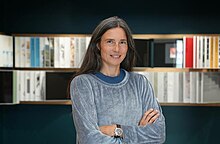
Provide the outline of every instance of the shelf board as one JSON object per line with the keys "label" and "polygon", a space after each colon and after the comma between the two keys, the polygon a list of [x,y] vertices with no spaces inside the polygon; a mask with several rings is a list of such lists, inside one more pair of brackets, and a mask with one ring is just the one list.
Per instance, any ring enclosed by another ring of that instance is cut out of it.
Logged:
{"label": "shelf board", "polygon": [[43,104],[44,105],[71,105],[72,104],[71,100],[47,100],[43,101],[21,101],[20,104],[31,104],[36,105],[34,104],[39,105],[37,104],[41,105]]}
{"label": "shelf board", "polygon": [[[181,39],[185,36],[189,37],[198,36],[219,36],[219,34],[132,34],[133,38],[136,39]],[[81,33],[77,34],[44,34],[40,33],[38,34],[30,33],[24,34],[14,33],[10,35],[15,36],[32,37],[73,37],[77,36],[82,37],[90,36],[91,38],[92,34],[79,34]],[[5,34],[1,32],[0,32],[0,34]]]}
{"label": "shelf board", "polygon": [[152,68],[140,67],[136,67],[135,66],[134,71],[141,72],[187,72],[190,70],[187,68],[174,68],[168,67],[170,68],[166,67],[160,67],[154,68],[156,67]]}
{"label": "shelf board", "polygon": [[79,68],[56,68],[52,67],[48,68],[50,67],[46,68],[34,67],[31,68],[27,67],[18,67],[20,68],[17,67],[13,69],[15,70],[19,70],[34,71],[39,71],[37,70],[42,71],[57,71],[55,72],[60,71],[64,72],[62,71],[71,72],[75,72],[79,70]]}
{"label": "shelf board", "polygon": [[162,107],[163,106],[208,106],[211,107],[209,106],[218,107],[220,106],[220,103],[160,103]]}
{"label": "shelf board", "polygon": [[[167,67],[134,67],[134,69],[132,70],[139,72],[220,72],[220,68],[183,68]],[[17,67],[13,68],[0,68],[1,69],[5,69],[22,70],[35,71],[37,70],[42,71],[40,70],[45,71],[60,71],[75,72],[79,70],[79,68],[58,68],[50,67],[46,68],[34,67],[28,68],[30,67]]]}
{"label": "shelf board", "polygon": [[13,34],[11,35],[17,37],[15,36],[23,37],[82,37],[91,36],[91,34],[32,34],[34,33],[30,34],[32,33],[28,34],[14,34],[16,33]]}
{"label": "shelf board", "polygon": [[[48,100],[44,101],[21,101],[20,104],[28,104],[39,105],[37,104],[42,105],[70,105],[72,104],[71,100]],[[217,107],[220,106],[220,103],[160,103],[161,106],[213,106]]]}

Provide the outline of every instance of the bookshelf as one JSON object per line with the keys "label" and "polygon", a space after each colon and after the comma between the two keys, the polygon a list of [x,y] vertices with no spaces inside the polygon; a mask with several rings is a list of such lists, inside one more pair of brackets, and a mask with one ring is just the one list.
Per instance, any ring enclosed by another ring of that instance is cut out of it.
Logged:
{"label": "bookshelf", "polygon": [[[62,38],[70,40],[69,38],[76,38],[80,37],[84,38],[92,36],[88,34],[12,34],[14,47],[13,46],[14,54],[13,56],[14,66],[9,68],[1,67],[1,71],[4,70],[9,70],[17,72],[26,72],[31,73],[29,74],[25,74],[25,76],[31,77],[32,73],[39,72],[44,72],[48,74],[52,74],[56,73],[58,77],[59,74],[63,75],[68,73],[68,78],[70,78],[72,74],[78,70],[79,66],[59,66],[61,65],[56,66],[55,64],[50,66],[41,66],[43,65],[34,66],[30,65],[31,58],[31,54],[29,52],[29,65],[24,64],[22,65],[17,63],[17,59],[20,63],[21,59],[20,56],[18,57],[19,52],[18,48],[21,45],[20,38],[25,39],[25,43],[28,41],[29,46],[29,50],[31,50],[31,38],[43,38],[41,39],[52,38],[57,39]],[[148,75],[152,73],[158,73],[158,75],[161,73],[169,74],[170,73],[174,74],[175,73],[219,73],[220,69],[217,67],[208,68],[208,67],[195,68],[191,67],[184,67],[182,63],[182,67],[176,67],[175,65],[162,67],[156,66],[158,67],[146,67],[148,66],[135,67],[134,70],[136,72]],[[212,37],[217,37],[220,35],[214,34],[184,34],[133,34],[134,39],[138,39],[147,40],[151,39],[156,40],[160,39],[164,40],[173,40],[182,39],[185,37],[192,37],[199,36],[203,37],[207,36]],[[45,98],[46,96],[41,100],[37,99],[19,99],[21,100],[14,103],[15,104],[29,104],[62,105],[71,105],[71,101],[64,96],[55,98],[53,100],[53,93],[51,93],[50,99]],[[167,98],[160,100],[161,105],[166,106],[220,106],[220,101],[205,102],[201,101],[187,101],[189,100],[184,101],[182,97],[180,101],[166,100]],[[152,83],[153,87],[156,79],[154,74],[153,83],[151,80],[153,80],[149,78]],[[54,43],[52,47],[54,53],[56,48],[54,40],[53,41]],[[56,59],[54,54],[52,55],[54,56],[53,60]],[[47,45],[50,46],[50,42],[48,42]],[[51,92],[45,91],[46,94]],[[155,91],[159,89],[159,88],[155,88]],[[183,87],[178,88],[183,90]],[[176,88],[172,88],[173,91]],[[25,58],[21,61],[26,60]],[[39,43],[38,45],[43,45]],[[24,86],[26,84],[23,82]],[[154,93],[157,95],[157,92]],[[75,46],[74,48],[76,48],[76,44]],[[66,90],[62,90],[63,92]],[[67,82],[67,80],[64,81]],[[21,76],[16,76],[19,77]],[[20,92],[15,92],[18,93]]]}
{"label": "bookshelf", "polygon": [[[42,35],[47,34],[52,35],[56,34],[61,35],[65,34],[69,35],[76,34],[85,34],[90,33],[100,20],[111,15],[117,15],[123,17],[131,27],[134,33],[140,35],[139,38],[153,34],[166,35],[172,34],[176,35],[183,34],[220,34],[219,24],[220,25],[218,6],[211,3],[201,3],[198,5],[191,5],[187,2],[179,1],[147,1],[123,1],[117,2],[117,6],[113,8],[113,5],[105,5],[105,7],[97,7],[97,4],[104,2],[100,0],[96,1],[88,1],[86,5],[84,1],[75,1],[65,0],[61,2],[57,0],[51,2],[47,1],[42,3],[38,1],[29,1],[23,0],[19,1],[11,0],[7,1],[3,0],[0,11],[1,18],[0,21],[0,31],[8,33],[26,34],[28,35],[36,33]],[[0,143],[4,144],[13,143],[30,143],[34,144],[45,143],[61,144],[59,143],[73,144],[76,140],[76,134],[71,115],[71,105],[66,105],[61,101],[57,104],[50,104],[46,102],[39,104],[34,104],[34,102],[20,102],[26,104],[18,104],[7,106],[4,105],[0,107]],[[166,143],[176,143],[180,144],[191,143],[197,144],[206,143],[215,143],[219,141],[218,139],[220,126],[220,119],[219,115],[220,111],[220,106],[209,106],[198,104],[191,106],[185,103],[175,103],[171,106],[167,106],[163,103],[165,106],[162,106],[166,118],[167,128],[167,138]],[[65,68],[39,68],[39,70],[58,71],[70,71],[73,69]],[[214,69],[200,68],[198,69],[190,69],[190,71],[207,71],[214,72],[220,70]],[[163,68],[159,70],[169,71],[174,68]],[[207,6],[215,7],[210,11],[206,10]],[[14,68],[18,70],[30,70],[22,67],[20,69]],[[153,71],[159,68],[149,69]],[[10,68],[1,68],[2,69],[7,70]],[[140,68],[144,71],[148,69]],[[30,68],[31,72],[35,69]]]}

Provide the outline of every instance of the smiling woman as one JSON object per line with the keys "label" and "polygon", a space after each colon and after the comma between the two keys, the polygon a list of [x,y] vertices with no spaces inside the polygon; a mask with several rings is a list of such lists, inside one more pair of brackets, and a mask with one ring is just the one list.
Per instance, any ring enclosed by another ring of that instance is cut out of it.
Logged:
{"label": "smiling woman", "polygon": [[78,72],[73,78],[70,84],[69,90],[72,102],[72,108],[73,118],[77,134],[77,143],[84,144],[106,144],[135,143],[161,143],[165,142],[165,119],[161,107],[156,99],[151,85],[147,78],[137,73],[132,72],[133,66],[135,66],[136,56],[134,41],[130,29],[127,24],[123,19],[116,17],[111,17],[104,20],[97,26],[92,35],[91,40],[82,64]]}
{"label": "smiling woman", "polygon": [[[99,47],[100,52],[102,61],[102,66],[100,72],[104,74],[105,75],[111,76],[115,76],[119,75],[120,64],[124,59],[126,56],[128,48],[127,44],[127,40],[126,35],[123,29],[119,27],[117,27],[109,30],[104,33],[101,39],[101,41],[98,47]],[[119,42],[116,42],[117,41]],[[112,72],[114,73],[111,73]]]}

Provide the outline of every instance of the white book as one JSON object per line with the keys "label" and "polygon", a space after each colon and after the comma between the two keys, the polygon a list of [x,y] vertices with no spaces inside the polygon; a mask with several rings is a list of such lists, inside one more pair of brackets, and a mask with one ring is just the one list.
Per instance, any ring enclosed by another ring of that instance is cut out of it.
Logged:
{"label": "white book", "polygon": [[167,72],[167,102],[175,102],[174,97],[174,83],[175,79],[174,76],[174,72]]}
{"label": "white book", "polygon": [[184,48],[183,45],[183,40],[177,40],[176,43],[177,47],[176,48],[176,67],[179,68],[183,68],[183,59],[184,61],[183,48]]}
{"label": "white book", "polygon": [[50,45],[49,41],[49,37],[45,37],[44,39],[44,43],[43,56],[43,61],[44,67],[50,67],[50,46],[48,45]]}
{"label": "white book", "polygon": [[20,37],[15,37],[15,67],[20,67],[20,62],[21,64],[20,60],[21,56],[21,49],[20,45],[21,47],[20,41]]}
{"label": "white book", "polygon": [[74,67],[78,68],[80,65],[80,52],[79,54],[80,49],[79,51],[80,45],[80,38],[78,37],[74,37],[75,41],[74,46],[75,44],[74,48],[75,52],[74,53],[75,55],[74,60],[75,58],[74,63]]}
{"label": "white book", "polygon": [[196,59],[197,57],[196,61],[197,60],[196,64],[197,62],[196,67],[196,68],[200,68],[200,58],[201,60],[200,56],[201,58],[200,51],[200,44],[201,46],[200,42],[201,44],[200,36],[197,36],[196,39],[196,56],[197,54]]}
{"label": "white book", "polygon": [[30,71],[25,71],[25,76],[24,74],[25,78],[24,86],[25,92],[25,96],[24,101],[30,101]]}
{"label": "white book", "polygon": [[167,73],[169,72],[164,72],[164,76],[163,74],[164,78],[163,76],[164,82],[164,88],[163,95],[164,97],[163,98],[164,102],[168,102],[168,84],[167,86],[168,82],[168,74]]}
{"label": "white book", "polygon": [[158,72],[154,72],[154,87],[153,85],[154,90],[154,94],[157,100],[158,100]]}
{"label": "white book", "polygon": [[184,72],[183,75],[183,102],[186,103],[190,103],[190,72]]}
{"label": "white book", "polygon": [[30,101],[34,101],[35,99],[35,92],[36,94],[35,85],[35,71],[30,71],[30,95],[29,99]]}
{"label": "white book", "polygon": [[201,84],[202,80],[201,82],[201,76],[202,72],[198,72],[197,74],[196,72],[196,103],[201,103]]}
{"label": "white book", "polygon": [[0,35],[0,53],[3,53],[1,54],[2,58],[1,56],[0,66],[7,67],[12,67],[13,65],[13,40],[12,36],[2,35]]}
{"label": "white book", "polygon": [[44,65],[45,61],[44,49],[45,45],[46,37],[42,37],[38,38],[40,39],[40,67],[45,67],[45,63]]}
{"label": "white book", "polygon": [[86,38],[87,37],[80,37],[80,43],[79,47],[80,45],[79,52],[79,57],[80,55],[79,60],[79,68],[81,65],[83,60],[87,49]]}
{"label": "white book", "polygon": [[91,36],[86,36],[86,49],[88,49],[89,44],[91,40]]}
{"label": "white book", "polygon": [[21,73],[20,75],[21,71],[18,70],[16,71],[17,75],[16,85],[17,93],[16,91],[17,97],[18,104],[20,102],[21,98],[20,99],[21,95]]}
{"label": "white book", "polygon": [[54,37],[49,37],[49,67],[54,67]]}
{"label": "white book", "polygon": [[41,90],[40,86],[41,82],[41,72],[39,71],[34,71],[35,75],[34,74],[35,84],[34,82],[35,86],[34,84],[35,88],[35,94],[34,101],[41,101],[42,100],[41,97]]}
{"label": "white book", "polygon": [[70,50],[71,52],[70,45],[71,47],[71,42],[70,44],[71,40],[70,37],[65,37],[64,40],[64,59],[65,65],[63,66],[67,68],[70,67],[71,63],[70,65],[71,60],[70,59],[71,55],[69,54],[71,54]]}
{"label": "white book", "polygon": [[[148,79],[151,84],[154,90],[154,72],[147,72],[149,76],[148,75]],[[146,72],[145,71],[145,73],[146,73]]]}
{"label": "white book", "polygon": [[59,57],[58,60],[59,58],[59,67],[69,67],[70,65],[70,38],[68,37],[59,37],[59,44],[57,52]]}
{"label": "white book", "polygon": [[20,101],[25,101],[25,71],[20,71],[20,77],[19,81],[20,79],[19,83],[20,87],[19,85],[20,88],[20,92],[21,90],[20,95]]}
{"label": "white book", "polygon": [[199,63],[200,68],[203,68],[204,66],[204,36],[200,36],[200,57],[199,62],[200,64]]}
{"label": "white book", "polygon": [[196,73],[198,72],[189,72],[190,76],[190,85],[189,83],[190,87],[190,103],[196,103]]}
{"label": "white book", "polygon": [[157,72],[157,78],[158,76],[157,81],[158,86],[157,91],[157,97],[159,102],[165,102],[164,99],[164,84],[165,86],[164,81],[164,72]]}
{"label": "white book", "polygon": [[60,53],[59,50],[60,52],[59,48],[60,49],[59,45],[60,47],[60,41],[59,43],[60,39],[59,37],[54,37],[54,66],[55,68],[59,68],[60,66]]}
{"label": "white book", "polygon": [[198,55],[197,54],[197,36],[193,36],[193,68],[197,68]]}
{"label": "white book", "polygon": [[203,36],[203,68],[206,68],[207,62],[207,37],[205,36]]}
{"label": "white book", "polygon": [[26,42],[25,37],[19,37],[20,41],[20,49],[19,47],[20,51],[20,67],[25,67],[26,59]]}
{"label": "white book", "polygon": [[179,80],[178,81],[179,85],[178,83],[178,88],[177,89],[179,90],[176,90],[180,92],[179,93],[178,102],[183,102],[183,73],[185,72],[179,72],[178,75]]}
{"label": "white book", "polygon": [[18,92],[17,82],[18,76],[18,75],[17,71],[13,71],[13,99],[12,103],[14,104],[18,104],[19,102],[19,96],[17,92]]}
{"label": "white book", "polygon": [[41,101],[47,100],[46,99],[46,72],[44,71],[40,71],[40,93],[41,99],[40,97]]}
{"label": "white book", "polygon": [[186,36],[183,36],[183,68],[187,67],[186,66],[186,59],[185,61],[186,53]]}
{"label": "white book", "polygon": [[173,102],[178,103],[178,102],[182,102],[182,96],[181,92],[182,94],[181,88],[182,90],[182,83],[181,85],[182,81],[181,73],[179,72],[173,72],[174,78],[173,85],[174,83],[173,89],[174,93],[173,91],[174,95]]}
{"label": "white book", "polygon": [[205,73],[201,72],[200,79],[200,84],[201,82],[200,87],[200,102],[203,103],[203,96],[204,92],[203,94],[204,84],[204,74]]}
{"label": "white book", "polygon": [[70,37],[70,56],[69,54],[70,60],[70,66],[71,68],[74,67],[75,59],[75,41],[74,37]]}
{"label": "white book", "polygon": [[24,67],[31,67],[31,61],[30,63],[31,60],[30,53],[31,55],[30,50],[30,37],[25,37],[25,63]]}

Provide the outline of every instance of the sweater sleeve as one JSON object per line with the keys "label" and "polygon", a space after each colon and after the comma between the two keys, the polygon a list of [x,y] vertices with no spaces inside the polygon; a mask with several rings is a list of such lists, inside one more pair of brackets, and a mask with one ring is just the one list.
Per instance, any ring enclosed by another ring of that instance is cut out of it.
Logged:
{"label": "sweater sleeve", "polygon": [[123,142],[129,144],[137,143],[140,144],[152,143],[155,144],[160,144],[165,142],[165,120],[161,107],[158,102],[154,95],[154,93],[151,85],[148,80],[144,77],[142,77],[142,79],[138,82],[142,84],[140,85],[139,85],[142,98],[143,102],[143,113],[150,109],[151,108],[159,110],[160,114],[159,118],[153,123],[145,126],[130,126],[122,125],[122,128],[124,132],[124,137]]}
{"label": "sweater sleeve", "polygon": [[81,144],[119,144],[121,143],[121,139],[108,136],[102,133],[99,129],[97,115],[92,88],[87,79],[82,77],[83,76],[78,76],[73,79],[70,86],[70,92],[72,103],[72,111],[74,123],[76,129],[78,142]]}

